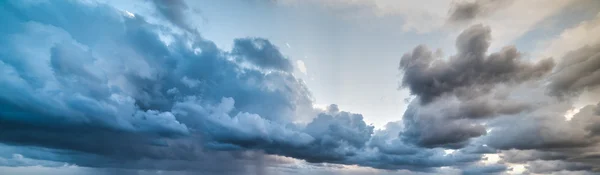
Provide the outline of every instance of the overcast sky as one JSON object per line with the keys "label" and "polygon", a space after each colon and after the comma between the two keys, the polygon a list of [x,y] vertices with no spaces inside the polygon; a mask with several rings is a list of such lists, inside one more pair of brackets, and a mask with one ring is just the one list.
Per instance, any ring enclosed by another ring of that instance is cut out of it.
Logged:
{"label": "overcast sky", "polygon": [[44,174],[205,174],[282,175],[347,174],[352,175],[407,174],[599,174],[600,167],[600,0],[434,0],[412,1],[377,0],[8,0],[0,2],[0,89],[0,172],[12,175]]}

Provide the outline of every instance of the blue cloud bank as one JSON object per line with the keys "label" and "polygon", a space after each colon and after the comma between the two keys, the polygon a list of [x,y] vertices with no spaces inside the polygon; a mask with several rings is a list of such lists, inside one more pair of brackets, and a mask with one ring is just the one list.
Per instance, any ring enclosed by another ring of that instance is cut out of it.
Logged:
{"label": "blue cloud bank", "polygon": [[[0,142],[10,145],[20,145],[29,148],[15,151],[28,157],[70,163],[82,166],[127,168],[211,171],[238,171],[234,168],[217,166],[206,159],[220,159],[234,163],[252,158],[236,155],[246,151],[257,151],[302,159],[312,162],[324,162],[361,165],[387,169],[410,169],[428,171],[432,168],[455,165],[479,160],[479,155],[460,154],[445,156],[442,149],[425,149],[412,145],[402,145],[413,152],[401,153],[379,151],[378,147],[390,147],[389,143],[383,141],[370,143],[375,130],[363,121],[362,115],[339,111],[335,105],[325,112],[312,108],[312,97],[303,82],[292,75],[292,63],[279,52],[278,48],[265,39],[257,38],[236,39],[232,51],[221,50],[188,27],[176,27],[184,24],[170,7],[179,8],[183,6],[159,4],[166,20],[173,21],[173,25],[148,23],[142,16],[132,15],[101,3],[69,1],[36,2],[22,1],[2,1],[0,15],[2,26],[8,26],[0,29],[0,84],[2,88],[0,92]],[[312,115],[313,121],[304,125],[294,124],[293,119],[301,115]],[[50,152],[43,154],[32,153],[31,147],[48,148]],[[395,138],[398,133],[390,133],[377,139]]]}

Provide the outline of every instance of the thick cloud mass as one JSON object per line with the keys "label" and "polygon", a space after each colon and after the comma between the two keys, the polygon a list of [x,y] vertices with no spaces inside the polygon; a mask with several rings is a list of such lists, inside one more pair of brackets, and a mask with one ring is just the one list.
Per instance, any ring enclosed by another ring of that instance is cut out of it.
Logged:
{"label": "thick cloud mass", "polygon": [[[269,155],[280,155],[305,160],[312,163],[332,163],[365,166],[393,170],[403,169],[434,172],[445,166],[465,166],[482,159],[480,154],[463,152],[447,155],[442,148],[425,148],[398,138],[401,129],[375,131],[374,127],[366,124],[362,115],[341,111],[333,104],[326,110],[313,109],[312,96],[302,81],[293,76],[291,63],[269,40],[258,38],[235,39],[232,51],[221,50],[213,43],[201,37],[186,20],[183,11],[189,9],[183,1],[151,1],[160,19],[167,20],[170,24],[150,23],[141,15],[119,10],[103,3],[70,1],[1,1],[0,22],[5,28],[0,29],[0,139],[2,149],[9,152],[0,154],[3,166],[28,166],[38,164],[53,166],[64,163],[87,167],[194,171],[212,174],[264,174],[264,166],[277,166],[281,161],[270,161]],[[295,118],[313,118],[307,124],[297,123]],[[14,164],[9,160],[28,160]]]}
{"label": "thick cloud mass", "polygon": [[435,58],[433,53],[425,46],[418,46],[410,53],[405,54],[400,60],[400,69],[405,73],[401,85],[408,88],[412,94],[416,95],[419,99],[415,99],[404,114],[403,120],[408,129],[402,136],[408,141],[417,143],[426,147],[437,146],[456,148],[464,146],[470,138],[478,137],[487,133],[485,127],[478,122],[470,119],[479,119],[492,118],[499,115],[517,114],[527,110],[529,105],[503,97],[486,95],[498,85],[507,84],[518,84],[530,80],[538,79],[552,70],[554,64],[551,59],[543,60],[535,64],[521,61],[521,56],[514,47],[506,47],[499,52],[487,55],[487,50],[490,44],[490,29],[481,25],[475,25],[462,32],[458,37],[456,43],[458,53],[446,60]]}
{"label": "thick cloud mass", "polygon": [[[600,80],[596,75],[600,69],[597,46],[588,46],[572,51],[561,58],[555,67],[553,59],[543,59],[535,63],[524,61],[521,54],[512,46],[508,46],[495,53],[487,53],[490,42],[490,29],[482,25],[475,25],[463,31],[456,39],[457,54],[445,59],[438,58],[425,45],[417,46],[413,51],[402,56],[399,69],[404,73],[401,86],[407,88],[416,98],[410,104],[403,117],[404,130],[398,133],[403,144],[411,143],[423,147],[435,148],[440,147],[456,149],[460,152],[485,154],[499,153],[505,162],[526,164],[528,173],[580,172],[599,171],[597,156],[599,140],[599,128],[600,106],[590,105],[575,109],[573,102],[584,92],[594,95]],[[463,169],[465,174],[477,174],[508,171],[505,167],[483,167],[474,165]],[[394,149],[382,147],[387,151],[404,152],[412,150],[399,147]]]}

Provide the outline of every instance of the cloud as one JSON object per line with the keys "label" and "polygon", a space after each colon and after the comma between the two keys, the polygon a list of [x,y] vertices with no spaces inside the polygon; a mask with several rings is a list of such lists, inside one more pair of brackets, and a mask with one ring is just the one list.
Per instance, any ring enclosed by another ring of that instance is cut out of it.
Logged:
{"label": "cloud", "polygon": [[547,173],[564,170],[569,171],[582,171],[591,170],[592,166],[580,163],[575,163],[559,161],[543,161],[539,160],[537,161],[533,161],[528,163],[528,172],[540,174]]}
{"label": "cloud", "polygon": [[477,19],[481,17],[487,17],[496,11],[511,5],[512,0],[478,0],[474,1],[462,1],[453,3],[451,8],[449,18],[448,17],[449,22],[467,23]]}
{"label": "cloud", "polygon": [[[564,173],[598,170],[597,154],[593,151],[599,140],[599,105],[584,106],[568,121],[563,115],[572,108],[572,100],[583,91],[597,87],[594,45],[576,50],[555,65],[550,59],[535,62],[525,61],[522,54],[510,45],[495,53],[487,53],[491,43],[491,28],[476,24],[462,32],[455,40],[458,53],[445,60],[422,45],[401,57],[400,68],[403,74],[402,85],[417,97],[410,104],[401,121],[391,122],[379,131],[364,121],[363,115],[340,110],[335,104],[325,109],[315,109],[311,93],[303,82],[292,74],[293,64],[269,40],[260,38],[237,38],[231,51],[222,50],[193,30],[182,11],[190,9],[181,1],[153,1],[160,18],[166,18],[171,24],[146,22],[154,16],[129,15],[104,3],[69,1],[30,3],[23,1],[1,1],[0,23],[9,27],[0,29],[0,126],[0,166],[58,166],[65,163],[102,169],[125,169],[118,172],[162,170],[212,174],[263,174],[279,167],[288,172],[298,172],[305,166],[343,167],[362,166],[396,172],[434,173],[443,174],[456,169],[464,174],[499,173],[510,170],[504,164],[480,166],[484,154],[501,152],[506,162],[528,163],[530,172]],[[299,166],[272,156],[294,160],[307,162]],[[560,98],[545,92],[568,92]],[[308,123],[298,122],[299,118],[308,119]]]}
{"label": "cloud", "polygon": [[[264,129],[283,129],[283,123],[291,122],[297,109],[312,108],[310,95],[302,83],[287,73],[267,73],[243,68],[228,59],[226,52],[218,49],[213,43],[193,34],[170,33],[165,27],[147,23],[140,15],[128,16],[105,4],[92,2],[88,3],[69,1],[24,5],[19,1],[2,2],[3,23],[18,30],[0,30],[2,46],[0,64],[0,83],[3,88],[0,94],[0,124],[4,130],[0,136],[0,142],[14,144],[56,149],[58,160],[85,166],[130,168],[185,169],[209,171],[242,171],[243,158],[235,158],[236,151],[224,153],[202,151],[208,149],[203,141],[213,138],[203,138],[201,124],[213,120],[189,121],[180,112],[179,104],[189,103],[190,98],[201,96],[203,107],[219,104],[223,98],[236,98],[235,103],[227,102],[233,113],[239,113],[238,118],[216,122],[220,127],[238,129],[248,125],[256,126],[253,131]],[[198,163],[209,157],[229,162],[228,168],[208,163]],[[168,46],[160,39],[162,34],[174,40]],[[79,153],[78,157],[59,152],[61,150]],[[246,134],[247,129],[232,134]],[[198,118],[215,116],[210,112],[211,116],[193,116]],[[281,133],[273,130],[266,130],[270,133]],[[42,160],[53,157],[37,157]],[[273,107],[266,110],[263,106]],[[62,9],[57,12],[51,9]]]}
{"label": "cloud", "polygon": [[600,85],[600,44],[597,45],[585,46],[579,49],[568,52],[561,60],[556,69],[550,81],[550,94],[562,96],[575,93],[579,93],[584,90],[591,90],[599,85]]}
{"label": "cloud", "polygon": [[266,147],[269,145],[278,145],[282,147],[297,147],[309,144],[315,140],[311,135],[293,130],[275,122],[270,121],[263,118],[258,115],[244,112],[240,112],[232,116],[228,115],[234,111],[234,100],[231,98],[223,98],[220,103],[215,106],[206,106],[198,97],[187,97],[184,101],[176,103],[173,107],[174,113],[178,115],[183,122],[198,124],[194,127],[205,132],[201,133],[206,137],[205,140],[208,140],[207,146],[214,149],[225,150],[234,150],[248,148],[257,148]]}
{"label": "cloud", "polygon": [[[500,151],[502,162],[529,164],[527,168],[530,173],[552,173],[586,171],[597,171],[597,161],[593,158],[599,139],[597,130],[598,122],[595,118],[600,114],[598,105],[587,105],[574,112],[576,100],[583,96],[585,91],[594,92],[597,88],[595,73],[600,68],[596,67],[596,46],[584,46],[569,53],[557,61],[555,66],[553,59],[544,59],[535,63],[524,61],[522,55],[512,46],[506,47],[496,53],[487,54],[490,43],[490,29],[481,25],[475,25],[462,32],[456,39],[457,54],[445,60],[437,57],[425,45],[418,46],[411,52],[404,55],[400,61],[400,69],[404,75],[400,86],[407,88],[416,97],[405,112],[403,118],[403,129],[399,133],[402,144],[412,143],[421,147],[436,148],[450,148],[463,153],[475,153],[482,154]],[[473,171],[477,174],[483,169],[462,167],[464,174]],[[575,114],[567,120],[564,116],[570,111]],[[411,149],[388,149],[401,153]],[[500,172],[509,170],[496,169]]]}
{"label": "cloud", "polygon": [[505,165],[501,165],[497,164],[496,165],[478,166],[467,167],[463,172],[463,175],[473,175],[478,174],[476,175],[483,174],[500,174],[507,170],[508,169]]}
{"label": "cloud", "polygon": [[[557,60],[561,60],[568,52],[579,49],[587,45],[591,47],[592,46],[600,44],[600,40],[597,38],[600,38],[600,13],[595,16],[595,18],[584,21],[570,28],[568,28],[563,31],[558,35],[553,38],[540,42],[539,45],[540,45],[536,52],[540,55],[544,57],[553,57]],[[598,7],[598,1],[578,1],[578,4],[584,8],[589,8]]]}
{"label": "cloud", "polygon": [[[235,39],[232,51],[224,51],[195,32],[179,32],[175,29],[187,30],[187,26],[177,22],[185,17],[163,11],[175,11],[185,9],[180,2],[152,2],[167,9],[157,10],[175,25],[147,22],[146,17],[138,14],[131,16],[104,3],[67,1],[26,4],[21,1],[1,1],[2,23],[12,28],[0,30],[0,87],[0,142],[11,146],[2,149],[34,160],[74,164],[82,167],[157,170],[186,171],[213,174],[241,174],[255,172],[260,174],[270,167],[276,167],[280,162],[269,161],[267,157],[277,155],[306,160],[311,163],[329,163],[364,166],[390,170],[404,169],[413,171],[436,172],[445,166],[466,165],[481,159],[481,155],[461,152],[447,155],[441,148],[424,148],[401,140],[397,134],[376,135],[373,126],[366,124],[362,115],[339,110],[335,104],[324,110],[314,109],[312,96],[306,86],[291,73],[293,66],[269,40],[258,38]],[[302,117],[310,119],[308,123],[299,123],[295,120]],[[412,151],[397,151],[398,145]],[[379,139],[377,143],[373,142],[375,134]]]}
{"label": "cloud", "polygon": [[408,88],[412,94],[417,95],[423,104],[428,103],[440,96],[450,94],[458,96],[465,92],[476,93],[480,91],[486,92],[492,85],[503,83],[517,83],[538,78],[551,71],[554,65],[552,59],[546,59],[534,64],[526,62],[521,60],[521,54],[513,47],[506,47],[499,52],[487,55],[486,53],[490,43],[490,28],[478,24],[467,29],[460,34],[456,41],[457,54],[450,57],[447,61],[435,58],[430,50],[425,46],[418,46],[410,53],[404,54],[401,59],[399,68],[405,73],[402,80],[402,86]]}
{"label": "cloud", "polygon": [[401,85],[419,98],[413,100],[404,114],[403,120],[407,130],[401,134],[406,141],[413,142],[426,147],[437,147],[460,148],[466,146],[470,139],[482,136],[488,133],[480,120],[505,115],[515,115],[531,109],[531,104],[519,101],[502,94],[496,87],[516,85],[530,81],[539,80],[552,70],[554,64],[552,60],[548,59],[534,63],[523,61],[520,53],[513,47],[507,47],[496,53],[486,54],[490,43],[490,28],[480,25],[475,25],[462,32],[456,39],[457,54],[445,60],[438,58],[425,46],[418,46],[410,53],[404,54],[400,62],[400,69],[403,73]]}
{"label": "cloud", "polygon": [[238,57],[242,60],[247,61],[261,68],[279,70],[288,72],[292,70],[293,67],[291,61],[283,56],[279,51],[277,47],[272,44],[268,40],[257,38],[246,38],[244,39],[236,39],[234,42],[234,47],[232,51],[232,54]]}
{"label": "cloud", "polygon": [[479,4],[474,2],[462,2],[454,5],[454,10],[451,10],[452,12],[450,16],[449,20],[456,21],[468,21],[473,19],[477,17],[481,10],[480,8],[481,8]]}
{"label": "cloud", "polygon": [[186,11],[190,10],[186,3],[182,0],[153,0],[154,7],[158,10],[157,11],[169,21],[170,21],[175,25],[180,27],[188,31],[192,32],[196,30],[192,23],[187,19]]}
{"label": "cloud", "polygon": [[468,142],[470,138],[482,136],[487,133],[485,127],[475,122],[463,119],[456,119],[450,118],[443,113],[439,113],[443,110],[432,108],[421,108],[418,100],[414,100],[405,112],[403,118],[404,125],[408,128],[401,135],[406,141],[416,143],[422,146],[429,147],[438,147],[459,148],[465,146]]}
{"label": "cloud", "polygon": [[564,154],[557,152],[546,152],[535,150],[515,150],[514,149],[510,150],[502,151],[502,159],[507,162],[514,163],[520,163],[537,160],[556,160],[568,158]]}

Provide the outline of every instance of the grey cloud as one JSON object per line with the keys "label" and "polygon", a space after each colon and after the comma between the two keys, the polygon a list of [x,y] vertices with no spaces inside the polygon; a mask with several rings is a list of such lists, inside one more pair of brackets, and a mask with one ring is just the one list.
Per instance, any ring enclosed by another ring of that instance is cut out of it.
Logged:
{"label": "grey cloud", "polygon": [[454,5],[454,9],[451,9],[451,14],[449,18],[449,20],[454,21],[467,21],[475,19],[482,9],[481,8],[479,3],[473,2],[461,2]]}
{"label": "grey cloud", "polygon": [[581,147],[589,145],[594,142],[587,139],[585,133],[575,128],[571,128],[567,122],[559,118],[552,119],[532,118],[523,119],[507,120],[504,123],[500,124],[489,133],[489,145],[501,149],[531,149],[554,148],[558,148]]}
{"label": "grey cloud", "polygon": [[[586,47],[569,53],[556,67],[551,59],[544,59],[535,63],[524,61],[520,53],[513,46],[507,47],[496,53],[487,53],[490,42],[490,29],[481,25],[475,25],[462,32],[456,40],[457,53],[446,60],[439,58],[425,46],[419,46],[401,58],[400,69],[404,75],[401,85],[418,97],[411,102],[403,117],[403,128],[399,133],[401,142],[395,142],[398,146],[394,149],[387,148],[373,137],[374,146],[391,153],[400,154],[410,153],[411,144],[432,148],[440,147],[458,149],[456,152],[468,154],[502,153],[503,162],[518,163],[528,163],[530,173],[554,173],[598,171],[597,160],[593,154],[599,139],[598,105],[592,105],[582,108],[569,120],[565,120],[564,114],[572,108],[572,99],[585,90],[593,90],[597,85],[595,79],[597,54],[594,47]],[[484,169],[463,167],[463,173],[475,172],[477,174]],[[498,168],[498,173],[506,171]],[[550,95],[545,92],[546,87],[549,91]],[[552,96],[559,96],[564,98],[556,98]]]}
{"label": "grey cloud", "polygon": [[544,173],[566,171],[597,171],[599,161],[594,155],[598,142],[600,141],[595,129],[599,122],[597,110],[598,105],[589,105],[583,108],[570,120],[566,121],[563,115],[566,110],[560,104],[544,104],[545,107],[538,107],[537,111],[524,114],[530,116],[514,116],[519,118],[514,118],[510,117],[500,119],[491,123],[493,129],[484,139],[489,146],[507,151],[502,151],[503,159],[508,162],[519,163],[526,163],[530,164],[530,171],[536,173]]}
{"label": "grey cloud", "polygon": [[512,116],[531,111],[536,106],[519,98],[518,95],[500,95],[502,90],[495,89],[488,94],[481,95],[467,99],[462,99],[450,96],[438,98],[434,101],[425,105],[421,105],[417,100],[413,101],[405,112],[403,118],[403,122],[407,129],[401,134],[407,141],[416,142],[423,146],[432,147],[438,147],[459,148],[468,145],[469,140],[486,134],[486,127],[482,124],[488,120],[492,120],[498,117],[507,116]]}
{"label": "grey cloud", "polygon": [[496,101],[487,99],[474,99],[463,102],[458,108],[457,114],[455,114],[456,118],[467,118],[476,119],[487,118],[502,115],[513,115],[527,110],[531,107],[527,104],[513,101],[505,100],[500,100]]}
{"label": "grey cloud", "polygon": [[545,161],[539,160],[537,161],[532,161],[527,164],[527,168],[528,172],[540,174],[566,170],[567,171],[584,171],[582,170],[588,171],[594,168],[590,165],[585,164],[581,163],[566,162],[557,160],[551,161]]}
{"label": "grey cloud", "polygon": [[529,161],[540,160],[560,160],[568,158],[568,156],[562,153],[558,152],[545,151],[533,150],[520,150],[510,149],[512,150],[508,150],[502,151],[502,157],[504,161],[512,163],[524,163]]}
{"label": "grey cloud", "polygon": [[416,143],[423,146],[430,147],[438,147],[459,148],[467,145],[470,138],[482,136],[486,133],[485,127],[475,122],[463,119],[450,119],[445,117],[443,113],[437,113],[441,111],[433,110],[429,111],[425,108],[418,107],[418,104],[411,104],[403,116],[403,120],[404,124],[407,128],[401,135],[406,141]]}
{"label": "grey cloud", "polygon": [[593,46],[587,46],[567,53],[561,60],[557,66],[554,73],[550,78],[549,90],[551,94],[559,96],[573,95],[587,89],[590,90],[600,85],[600,45],[595,45]]}
{"label": "grey cloud", "polygon": [[402,56],[400,63],[400,68],[404,74],[402,81],[402,86],[408,88],[411,93],[420,97],[422,104],[426,104],[443,95],[452,94],[456,95],[460,97],[465,96],[460,94],[473,94],[479,92],[488,92],[492,85],[503,83],[517,83],[533,79],[539,78],[549,72],[553,68],[554,64],[551,59],[542,60],[535,64],[526,62],[521,60],[521,54],[513,47],[505,47],[499,52],[486,55],[487,50],[490,44],[490,29],[481,25],[476,25],[467,29],[460,34],[456,40],[457,54],[450,57],[447,61],[439,59],[433,57],[433,53],[426,46],[418,46],[413,51]]}
{"label": "grey cloud", "polygon": [[449,16],[448,21],[454,23],[463,23],[470,22],[478,18],[487,16],[498,10],[508,6],[512,3],[512,0],[476,0],[474,1],[461,1],[454,3],[449,11]]}
{"label": "grey cloud", "polygon": [[594,131],[599,122],[596,118],[599,116],[596,112],[597,105],[589,105],[583,108],[569,121],[565,121],[564,115],[564,111],[554,110],[565,104],[546,104],[545,107],[540,107],[531,113],[523,114],[531,116],[520,118],[505,118],[499,120],[492,124],[496,126],[490,135],[488,143],[492,146],[503,149],[509,149],[513,148],[520,149],[539,149],[562,148],[580,148],[590,146],[598,142],[597,133]]}
{"label": "grey cloud", "polygon": [[466,100],[462,100],[455,98],[448,97],[444,98],[438,98],[437,100],[426,105],[420,105],[417,100],[412,102],[409,106],[408,110],[404,113],[403,120],[406,130],[402,136],[409,141],[416,142],[424,146],[431,147],[444,146],[442,147],[458,148],[467,145],[470,138],[478,137],[486,134],[486,129],[481,123],[488,119],[492,119],[499,116],[506,116],[515,115],[530,110],[531,106],[529,104],[517,101],[511,97],[497,98],[492,94]]}
{"label": "grey cloud", "polygon": [[550,173],[548,174],[555,175],[596,175],[599,173],[587,171],[573,171],[561,170],[563,171],[558,171]]}

